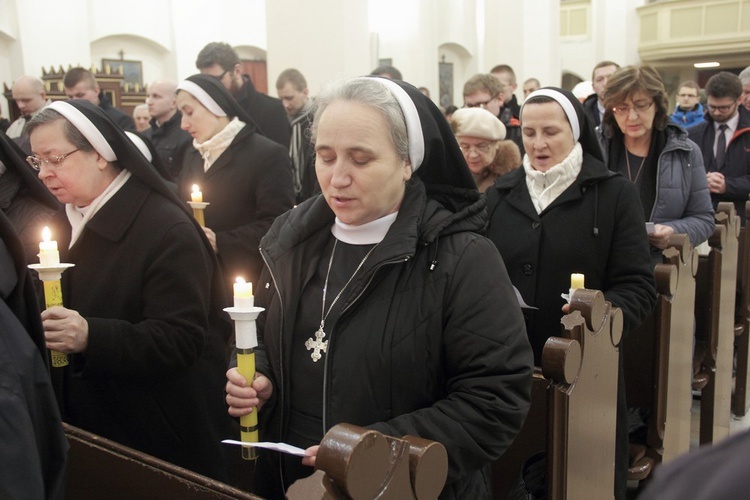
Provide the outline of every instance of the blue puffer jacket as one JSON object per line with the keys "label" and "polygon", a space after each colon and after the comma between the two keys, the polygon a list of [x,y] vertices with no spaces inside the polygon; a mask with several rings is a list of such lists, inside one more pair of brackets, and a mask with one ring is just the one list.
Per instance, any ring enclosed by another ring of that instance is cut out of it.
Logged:
{"label": "blue puffer jacket", "polygon": [[[683,233],[689,236],[692,245],[696,246],[706,240],[714,230],[714,213],[707,185],[706,174],[700,149],[694,142],[689,139],[686,131],[679,126],[667,124],[667,141],[659,156],[656,195],[652,211],[648,217],[648,221],[673,227],[676,233]],[[599,136],[608,166],[612,168],[606,156],[610,150],[610,139],[599,132]]]}
{"label": "blue puffer jacket", "polygon": [[686,111],[678,106],[676,107],[674,112],[670,116],[671,120],[675,123],[687,129],[704,121],[704,108],[699,102],[696,107],[691,110]]}

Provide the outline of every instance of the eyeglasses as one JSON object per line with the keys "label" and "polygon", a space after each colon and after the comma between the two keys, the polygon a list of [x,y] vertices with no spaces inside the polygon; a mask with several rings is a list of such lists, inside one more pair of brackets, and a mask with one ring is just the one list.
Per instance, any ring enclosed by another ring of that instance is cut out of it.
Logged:
{"label": "eyeglasses", "polygon": [[495,99],[497,98],[497,95],[496,95],[491,97],[491,98],[487,100],[482,102],[478,102],[470,104],[466,103],[464,104],[464,108],[474,108],[478,107],[484,109],[486,109],[487,105]]}
{"label": "eyeglasses", "polygon": [[34,170],[39,171],[43,163],[46,163],[51,168],[58,167],[66,158],[74,153],[79,151],[79,148],[72,151],[63,155],[57,156],[51,156],[44,158],[39,157],[35,156],[28,156],[26,159],[29,164]]}
{"label": "eyeglasses", "polygon": [[707,105],[709,111],[725,113],[730,111],[737,103],[738,102],[734,102],[733,104],[727,105],[713,106],[715,105]]}
{"label": "eyeglasses", "polygon": [[474,145],[463,144],[459,144],[459,146],[464,155],[468,155],[473,150],[477,151],[478,153],[487,154],[492,146],[492,143],[482,143]]}
{"label": "eyeglasses", "polygon": [[612,108],[613,113],[617,115],[629,115],[632,108],[638,114],[642,113],[649,109],[654,103],[652,99],[651,101],[634,103],[632,107],[628,105],[624,104],[619,105]]}

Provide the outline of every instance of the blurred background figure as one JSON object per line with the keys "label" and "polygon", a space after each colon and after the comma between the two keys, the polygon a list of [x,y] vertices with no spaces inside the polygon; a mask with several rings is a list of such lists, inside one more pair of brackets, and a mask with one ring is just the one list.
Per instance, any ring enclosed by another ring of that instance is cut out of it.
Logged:
{"label": "blurred background figure", "polygon": [[296,202],[300,203],[320,190],[314,170],[314,154],[310,140],[310,130],[312,123],[312,106],[306,79],[297,69],[291,68],[281,72],[276,82],[277,92],[287,113],[292,129],[292,135],[289,150],[292,166],[292,179],[294,187]]}
{"label": "blurred background figure", "polygon": [[684,127],[688,128],[704,121],[704,109],[700,101],[700,88],[698,84],[692,80],[688,80],[679,84],[676,96],[676,104],[674,112],[670,116],[671,120],[675,123]]}
{"label": "blurred background figure", "polygon": [[402,73],[396,68],[392,66],[387,65],[383,66],[380,66],[372,71],[369,76],[378,76],[394,80],[403,80]]}
{"label": "blurred background figure", "polygon": [[479,108],[462,108],[452,114],[451,125],[461,150],[480,193],[484,193],[495,181],[499,177],[521,166],[521,154],[516,145],[511,141],[505,139],[505,126],[487,110]]}
{"label": "blurred background figure", "polygon": [[530,78],[523,82],[523,87],[524,99],[532,92],[539,89],[542,86],[537,78]]}
{"label": "blurred background figure", "polygon": [[572,91],[574,95],[582,104],[586,101],[588,97],[595,93],[591,81],[582,81],[575,85]]}
{"label": "blurred background figure", "polygon": [[12,123],[8,128],[6,132],[8,136],[16,142],[27,155],[31,153],[26,127],[31,118],[49,104],[46,94],[44,83],[41,79],[31,76],[22,76],[15,81],[12,88],[12,96],[19,109],[21,116]]}
{"label": "blurred background figure", "polygon": [[65,92],[69,99],[84,99],[99,107],[123,130],[127,130],[131,131],[135,130],[135,125],[132,117],[113,106],[109,96],[101,90],[93,74],[88,70],[81,67],[68,69],[64,76],[63,81]]}
{"label": "blurred background figure", "polygon": [[183,157],[187,148],[191,147],[192,141],[191,135],[181,128],[182,115],[177,108],[176,101],[176,95],[177,83],[169,80],[153,81],[149,86],[147,99],[148,111],[151,117],[150,128],[144,132],[144,136],[149,139],[170,176],[171,180],[176,180],[179,176],[183,163]]}
{"label": "blurred background figure", "polygon": [[148,104],[143,103],[136,106],[133,110],[133,119],[135,123],[135,132],[143,132],[150,128],[150,123],[151,117],[149,113],[149,109]]}

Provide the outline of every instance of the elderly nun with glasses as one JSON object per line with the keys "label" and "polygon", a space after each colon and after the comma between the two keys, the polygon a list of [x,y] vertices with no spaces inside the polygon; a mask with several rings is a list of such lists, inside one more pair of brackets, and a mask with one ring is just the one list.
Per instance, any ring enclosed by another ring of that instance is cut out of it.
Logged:
{"label": "elderly nun with glasses", "polygon": [[[649,314],[657,301],[643,215],[636,189],[627,179],[607,169],[592,125],[580,102],[571,92],[553,87],[546,87],[529,94],[521,109],[521,126],[526,153],[523,159],[523,167],[500,178],[487,192],[489,218],[488,236],[497,246],[505,262],[512,282],[530,308],[524,309],[527,331],[533,350],[536,364],[540,366],[543,347],[548,338],[560,331],[560,319],[569,308],[560,294],[569,290],[571,273],[584,273],[586,288],[601,290],[608,301],[622,309],[624,321],[623,333],[634,330]],[[628,450],[624,378],[620,371],[618,396],[617,453],[615,468],[615,498],[625,498]]]}
{"label": "elderly nun with glasses", "polygon": [[605,112],[600,133],[600,139],[609,169],[620,173],[637,187],[646,222],[651,222],[649,236],[653,264],[661,262],[661,253],[668,243],[669,236],[674,233],[686,233],[694,247],[708,239],[714,229],[714,213],[708,188],[703,159],[699,147],[689,139],[686,130],[670,121],[668,113],[668,97],[661,77],[652,66],[626,66],[617,71],[609,78],[604,95]]}
{"label": "elderly nun with glasses", "polygon": [[49,308],[42,313],[46,347],[69,355],[69,366],[52,369],[61,391],[61,412],[66,422],[183,467],[219,479],[225,479],[226,472],[220,440],[231,434],[231,420],[227,417],[221,396],[227,359],[225,346],[232,326],[219,315],[222,290],[216,258],[201,228],[130,139],[97,107],[81,100],[55,102],[34,117],[29,126],[32,154],[28,160],[46,187],[64,207],[53,220],[52,233],[59,246],[61,261],[76,264],[62,275],[63,306]]}
{"label": "elderly nun with glasses", "polygon": [[285,442],[308,449],[304,459],[261,450],[256,472],[256,493],[272,498],[283,498],[283,491],[297,479],[312,474],[317,445],[332,426],[345,422],[374,429],[392,436],[416,435],[445,445],[449,461],[448,480],[440,498],[491,498],[489,466],[508,448],[520,428],[529,407],[532,359],[520,309],[500,255],[492,242],[477,234],[485,225],[485,200],[478,192],[451,129],[438,108],[418,90],[404,82],[366,76],[336,84],[317,96],[313,133],[317,175],[322,192],[278,218],[260,244],[265,263],[255,303],[267,309],[258,319],[257,379],[248,382],[234,368],[228,372],[227,399],[233,417],[258,410],[262,439]]}

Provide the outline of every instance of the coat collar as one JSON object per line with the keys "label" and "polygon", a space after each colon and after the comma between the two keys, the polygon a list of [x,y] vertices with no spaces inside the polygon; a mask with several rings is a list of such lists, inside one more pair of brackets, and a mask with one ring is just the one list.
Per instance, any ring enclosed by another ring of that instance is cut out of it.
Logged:
{"label": "coat collar", "polygon": [[99,211],[86,225],[87,229],[96,233],[107,240],[114,242],[120,241],[134,222],[151,191],[136,177],[132,176],[120,189]]}
{"label": "coat collar", "polygon": [[[227,148],[215,161],[204,175],[205,178],[209,178],[219,171],[232,164],[233,156],[233,148],[234,146],[250,139],[250,138],[255,132],[252,126],[246,125],[237,134]],[[203,161],[201,157],[200,167],[202,171],[203,168]]]}

